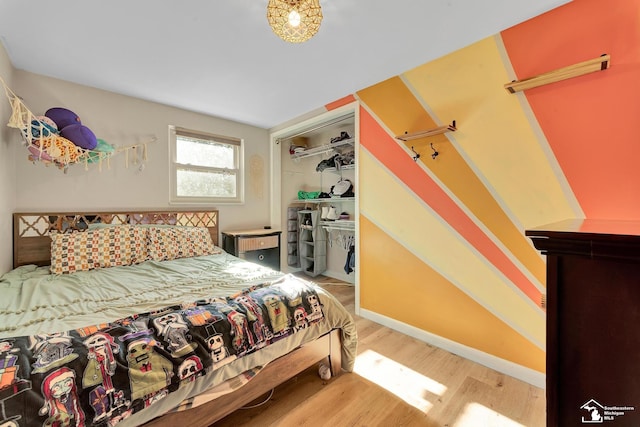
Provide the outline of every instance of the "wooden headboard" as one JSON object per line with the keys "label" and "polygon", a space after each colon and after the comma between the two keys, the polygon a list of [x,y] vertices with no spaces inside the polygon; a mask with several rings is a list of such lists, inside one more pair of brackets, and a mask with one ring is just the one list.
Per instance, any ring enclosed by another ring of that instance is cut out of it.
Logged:
{"label": "wooden headboard", "polygon": [[50,235],[51,231],[63,232],[80,231],[87,230],[90,224],[102,223],[107,224],[153,224],[204,227],[208,228],[214,244],[218,245],[219,230],[218,225],[218,212],[215,208],[211,210],[138,210],[103,212],[72,212],[58,213],[41,212],[13,213],[13,268],[27,264],[50,265],[51,240]]}

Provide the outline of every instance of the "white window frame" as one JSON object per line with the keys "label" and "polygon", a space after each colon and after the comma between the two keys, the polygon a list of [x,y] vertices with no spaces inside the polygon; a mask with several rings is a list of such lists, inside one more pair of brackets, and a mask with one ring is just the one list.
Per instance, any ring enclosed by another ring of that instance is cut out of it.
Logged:
{"label": "white window frame", "polygon": [[[169,126],[169,165],[171,185],[170,199],[170,203],[175,204],[216,204],[220,203],[239,204],[244,203],[244,144],[242,139],[226,136],[217,135],[188,129],[175,126]],[[177,191],[177,171],[187,169],[194,170],[232,173],[236,175],[236,197],[202,197],[178,196]],[[178,135],[205,140],[209,140],[215,143],[235,146],[234,157],[235,169],[198,166],[187,164],[181,164],[177,162],[177,139]]]}

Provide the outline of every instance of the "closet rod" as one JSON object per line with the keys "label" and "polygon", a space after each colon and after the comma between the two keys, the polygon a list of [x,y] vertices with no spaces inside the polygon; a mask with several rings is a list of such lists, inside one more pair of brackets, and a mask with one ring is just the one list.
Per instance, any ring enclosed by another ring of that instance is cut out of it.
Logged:
{"label": "closet rod", "polygon": [[348,119],[354,118],[354,113],[350,113],[347,115],[338,117],[334,119],[322,123],[310,128],[305,129],[305,130],[285,137],[279,138],[275,141],[279,144],[282,141],[288,140],[305,134],[317,130],[321,129],[325,127],[330,126]]}

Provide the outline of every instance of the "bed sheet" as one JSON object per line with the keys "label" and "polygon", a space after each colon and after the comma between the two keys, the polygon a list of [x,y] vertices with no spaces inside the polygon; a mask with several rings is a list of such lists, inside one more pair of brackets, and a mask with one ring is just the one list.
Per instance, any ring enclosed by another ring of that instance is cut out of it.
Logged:
{"label": "bed sheet", "polygon": [[[250,289],[259,291],[265,286],[273,285],[285,291],[288,287],[311,286],[321,305],[323,316],[307,328],[302,328],[293,334],[272,340],[270,345],[209,370],[189,381],[181,382],[178,388],[167,394],[154,396],[145,409],[131,414],[125,413],[121,420],[114,416],[118,426],[139,425],[173,408],[183,400],[200,393],[253,367],[263,365],[324,334],[335,328],[342,329],[343,347],[343,370],[352,371],[356,352],[356,330],[351,316],[335,298],[321,288],[302,279],[247,262],[223,252],[215,255],[158,262],[150,261],[134,266],[125,266],[57,276],[51,275],[46,267],[24,266],[5,274],[0,280],[0,375],[17,350],[11,345],[15,337],[51,335],[64,331],[83,329],[90,325],[108,325],[121,319],[134,318],[140,313],[153,313],[169,306],[187,307],[197,301],[223,299]],[[85,425],[97,424],[108,425],[108,419],[96,419],[96,413],[84,418]],[[52,413],[56,411],[41,406],[30,409]],[[0,393],[7,384],[0,376]],[[75,387],[82,386],[82,378],[75,378]],[[31,358],[29,370],[35,370],[35,364]],[[5,405],[1,397],[12,393],[0,394],[0,405]],[[188,354],[174,355],[184,360]]]}

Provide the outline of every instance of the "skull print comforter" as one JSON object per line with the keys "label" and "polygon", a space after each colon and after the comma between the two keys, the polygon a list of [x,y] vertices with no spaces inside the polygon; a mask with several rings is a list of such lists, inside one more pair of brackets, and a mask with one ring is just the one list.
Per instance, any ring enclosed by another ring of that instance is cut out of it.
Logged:
{"label": "skull print comforter", "polygon": [[0,426],[117,426],[138,425],[170,410],[184,399],[194,396],[255,366],[263,365],[336,328],[342,329],[343,370],[352,371],[356,352],[356,330],[351,316],[335,298],[313,283],[247,262],[223,252],[215,255],[158,262],[148,261],[138,265],[109,268],[61,276],[51,275],[47,267],[23,266],[5,274],[0,280]]}

